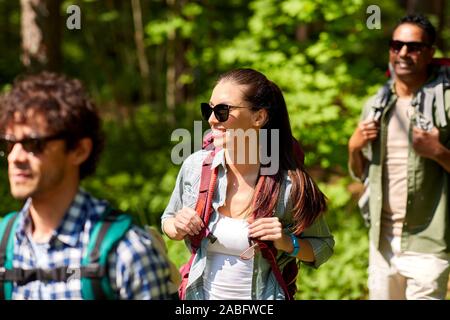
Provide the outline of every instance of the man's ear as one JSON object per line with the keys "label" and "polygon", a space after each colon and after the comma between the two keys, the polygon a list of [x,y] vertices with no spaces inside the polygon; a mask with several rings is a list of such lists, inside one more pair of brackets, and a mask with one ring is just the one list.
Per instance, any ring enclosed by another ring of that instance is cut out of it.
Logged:
{"label": "man's ear", "polygon": [[76,147],[74,149],[70,151],[73,165],[79,166],[80,165],[87,160],[92,151],[93,145],[92,140],[89,138],[84,138],[80,140],[79,140]]}
{"label": "man's ear", "polygon": [[428,63],[432,63],[431,62],[434,56],[436,50],[434,46],[430,47],[427,53],[427,57],[426,58],[428,61]]}
{"label": "man's ear", "polygon": [[269,118],[268,112],[267,109],[263,108],[254,113],[254,123],[255,127],[261,128],[268,122]]}
{"label": "man's ear", "polygon": [[433,58],[436,50],[436,49],[434,46],[430,48],[430,54],[431,58]]}

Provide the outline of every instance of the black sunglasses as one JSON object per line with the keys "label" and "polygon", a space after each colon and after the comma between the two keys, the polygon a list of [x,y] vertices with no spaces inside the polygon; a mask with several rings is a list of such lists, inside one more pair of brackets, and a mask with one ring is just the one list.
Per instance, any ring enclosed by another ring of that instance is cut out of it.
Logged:
{"label": "black sunglasses", "polygon": [[425,47],[430,47],[430,45],[426,43],[420,42],[406,42],[395,40],[390,40],[389,45],[390,49],[397,53],[406,45],[407,47],[407,52],[410,53],[414,53],[422,51]]}
{"label": "black sunglasses", "polygon": [[66,139],[66,133],[59,133],[54,135],[43,137],[28,137],[21,140],[16,140],[13,138],[6,136],[0,138],[0,157],[5,157],[9,155],[13,148],[14,148],[15,144],[20,143],[25,151],[32,154],[37,155],[41,154],[45,149],[48,142],[55,140]]}
{"label": "black sunglasses", "polygon": [[237,108],[246,108],[248,107],[230,106],[232,105],[222,104],[217,104],[217,105],[213,107],[208,103],[201,103],[201,109],[202,115],[205,121],[208,121],[213,111],[216,118],[219,122],[224,122],[228,120],[229,116],[230,109]]}

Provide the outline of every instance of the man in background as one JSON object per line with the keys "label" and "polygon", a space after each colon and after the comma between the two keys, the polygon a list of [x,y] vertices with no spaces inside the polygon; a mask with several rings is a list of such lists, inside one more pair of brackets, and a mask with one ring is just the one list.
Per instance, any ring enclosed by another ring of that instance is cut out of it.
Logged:
{"label": "man in background", "polygon": [[348,143],[350,172],[362,181],[368,178],[370,218],[369,293],[370,299],[444,299],[446,295],[449,270],[450,230],[450,131],[449,127],[450,109],[449,70],[442,66],[433,65],[435,30],[431,23],[422,15],[410,15],[401,19],[393,31],[389,52],[389,60],[393,78],[364,106],[361,120]]}

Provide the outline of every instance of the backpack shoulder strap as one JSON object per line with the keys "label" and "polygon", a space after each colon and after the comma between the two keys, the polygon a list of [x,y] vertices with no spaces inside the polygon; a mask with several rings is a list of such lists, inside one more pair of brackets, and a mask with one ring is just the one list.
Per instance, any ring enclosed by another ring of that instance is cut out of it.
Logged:
{"label": "backpack shoulder strap", "polygon": [[[254,239],[254,240],[258,245],[262,255],[267,261],[271,267],[271,269],[278,283],[281,287],[284,293],[287,300],[292,300],[293,298],[284,279],[281,271],[278,265],[276,257],[277,253],[277,249],[273,246],[273,242]],[[260,192],[266,178],[267,177],[261,175],[258,179],[255,191],[255,195],[252,206],[255,207],[257,197]],[[250,220],[251,221],[255,220],[256,212],[253,212],[253,215]]]}
{"label": "backpack shoulder strap", "polygon": [[441,65],[439,73],[439,80],[437,84],[434,89],[434,93],[436,102],[437,119],[442,127],[448,126],[447,125],[445,106],[444,91],[450,88],[450,81],[449,77],[450,69],[450,58],[449,61],[449,65]]}
{"label": "backpack shoulder strap", "polygon": [[0,222],[0,290],[0,300],[10,300],[12,296],[12,282],[5,279],[6,274],[7,270],[11,270],[13,266],[14,246],[14,238],[15,230],[17,226],[18,218],[17,220],[18,212],[12,212],[5,216]]}
{"label": "backpack shoulder strap", "polygon": [[373,118],[376,122],[380,120],[384,110],[387,106],[388,105],[392,95],[392,94],[391,88],[393,79],[390,79],[379,89],[377,93],[374,101],[374,105],[372,106],[373,110]]}
{"label": "backpack shoulder strap", "polygon": [[[447,127],[447,118],[445,108],[444,92],[450,88],[449,76],[450,66],[447,64],[450,63],[450,59],[435,59],[434,66],[437,70],[437,75],[435,79],[421,88],[413,99],[412,104],[419,111],[434,125],[438,124],[442,127]],[[433,118],[434,106],[435,108],[436,119]],[[426,127],[424,127],[425,130],[430,130]]]}
{"label": "backpack shoulder strap", "polygon": [[125,235],[132,225],[132,220],[131,216],[110,208],[108,208],[101,219],[96,223],[91,234],[87,250],[83,258],[82,263],[81,286],[83,299],[91,300],[96,299],[117,299],[110,285],[108,274],[108,256],[111,251]]}
{"label": "backpack shoulder strap", "polygon": [[209,231],[208,226],[209,221],[211,214],[213,210],[212,205],[212,200],[215,186],[217,179],[218,172],[218,168],[212,169],[212,161],[215,154],[213,150],[208,155],[203,162],[202,167],[200,182],[199,193],[196,205],[196,211],[203,221],[205,226],[198,235],[194,236],[190,236],[190,240],[193,253],[198,249],[203,238],[205,237],[209,238],[212,243],[216,241],[216,239],[213,234]]}
{"label": "backpack shoulder strap", "polygon": [[199,195],[197,201],[195,210],[204,223],[204,228],[200,231],[198,235],[193,236],[189,236],[191,251],[191,255],[189,261],[180,268],[181,282],[178,291],[180,299],[185,300],[186,290],[190,269],[196,255],[197,251],[200,247],[202,241],[206,236],[213,243],[218,239],[209,231],[208,227],[209,219],[213,210],[212,201],[215,186],[218,174],[218,167],[211,171],[212,161],[215,154],[212,142],[212,136],[211,139],[205,139],[203,146],[203,149],[207,150],[210,146],[210,152],[203,162],[200,180]]}
{"label": "backpack shoulder strap", "polygon": [[274,246],[270,244],[260,240],[256,240],[259,246],[262,255],[267,261],[271,267],[273,273],[278,283],[281,287],[285,295],[286,300],[293,300],[293,294],[289,291],[288,285],[284,279],[281,271],[278,265],[276,257],[277,251]]}

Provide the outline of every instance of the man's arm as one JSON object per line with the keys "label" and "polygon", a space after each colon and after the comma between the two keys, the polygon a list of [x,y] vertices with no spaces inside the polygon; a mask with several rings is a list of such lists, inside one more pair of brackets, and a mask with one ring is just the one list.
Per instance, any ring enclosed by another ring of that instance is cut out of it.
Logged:
{"label": "man's arm", "polygon": [[170,272],[169,265],[165,258],[156,249],[150,236],[140,229],[134,227],[129,230],[124,238],[119,244],[114,254],[111,254],[109,260],[109,275],[111,286],[119,294],[119,299],[128,300],[164,300],[170,298],[169,286]]}
{"label": "man's arm", "polygon": [[365,157],[362,152],[363,148],[370,142],[376,139],[378,135],[379,129],[378,123],[372,120],[364,120],[358,124],[358,126],[355,130],[349,141],[348,145],[349,159],[349,166],[355,176],[361,179],[362,178],[368,161]]}
{"label": "man's arm", "polygon": [[349,158],[349,166],[355,177],[362,179],[365,169],[366,166],[368,161],[363,154],[361,149],[358,148],[353,146],[349,144],[348,148]]}

